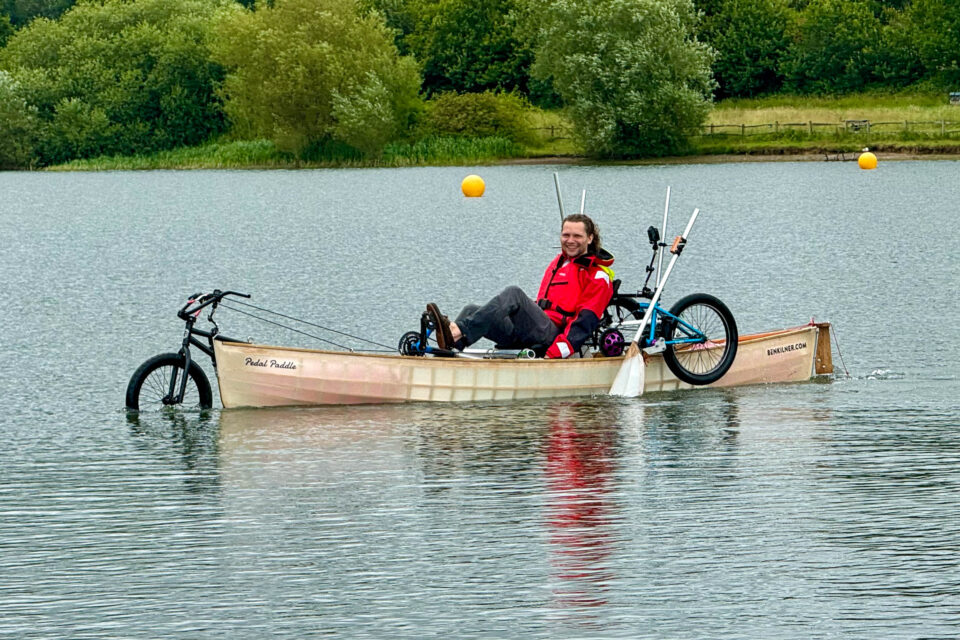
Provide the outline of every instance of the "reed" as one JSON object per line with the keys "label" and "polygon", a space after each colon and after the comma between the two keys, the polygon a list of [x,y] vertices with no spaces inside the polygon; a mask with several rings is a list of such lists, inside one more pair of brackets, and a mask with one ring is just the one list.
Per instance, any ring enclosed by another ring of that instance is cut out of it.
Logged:
{"label": "reed", "polygon": [[529,155],[524,147],[504,138],[493,137],[475,139],[432,137],[410,143],[390,143],[380,157],[368,158],[348,146],[334,143],[312,146],[299,157],[278,150],[272,142],[266,140],[215,142],[195,147],[188,147],[147,155],[102,157],[69,162],[49,169],[61,171],[108,171],[131,170],[301,168],[330,167],[386,167],[491,163],[503,159],[522,157]]}
{"label": "reed", "polygon": [[487,137],[474,139],[442,137],[431,137],[411,143],[392,143],[385,148],[383,156],[378,164],[382,166],[451,165],[462,164],[466,162],[473,163],[494,162],[501,159],[522,157],[526,155],[524,147],[505,138],[497,137]]}

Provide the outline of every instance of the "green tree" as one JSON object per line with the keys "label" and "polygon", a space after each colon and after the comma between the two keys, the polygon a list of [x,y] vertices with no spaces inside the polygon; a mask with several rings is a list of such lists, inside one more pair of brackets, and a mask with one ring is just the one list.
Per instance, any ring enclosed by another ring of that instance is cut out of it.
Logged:
{"label": "green tree", "polygon": [[781,66],[786,88],[799,93],[844,93],[862,90],[872,82],[876,49],[880,40],[881,24],[867,2],[863,0],[811,0],[805,9],[799,13],[791,30],[791,43],[783,58]]}
{"label": "green tree", "polygon": [[8,16],[0,13],[0,48],[4,47],[9,39],[14,33],[14,28]]}
{"label": "green tree", "polygon": [[927,76],[943,87],[953,90],[960,90],[960,3],[955,0],[915,0],[904,10],[907,26],[904,31],[915,45],[918,56]]}
{"label": "green tree", "polygon": [[226,112],[241,133],[270,138],[282,149],[301,154],[312,146],[332,141],[343,142],[368,154],[377,154],[387,142],[406,131],[421,104],[417,94],[420,82],[415,60],[399,55],[381,15],[374,13],[361,14],[355,0],[275,0],[272,6],[260,4],[254,12],[238,9],[218,26],[214,57],[229,69],[222,88]]}
{"label": "green tree", "polygon": [[417,39],[416,53],[423,66],[423,90],[427,95],[447,91],[470,92],[518,90],[528,95],[529,67],[533,60],[533,51],[515,36],[515,0],[442,0],[435,7],[429,24]]}
{"label": "green tree", "polygon": [[691,0],[544,0],[531,11],[537,36],[536,60],[533,69],[535,75],[552,81],[568,110],[577,135],[588,153],[599,156],[658,156],[676,152],[702,124],[710,108],[712,49],[695,38],[696,15]]}
{"label": "green tree", "polygon": [[102,0],[80,3],[56,21],[39,17],[18,32],[0,53],[0,66],[18,80],[29,103],[36,106],[43,125],[39,152],[41,163],[60,162],[89,155],[143,153],[201,142],[224,128],[224,117],[213,92],[223,73],[219,66],[211,62],[207,39],[213,19],[230,0]]}
{"label": "green tree", "polygon": [[19,85],[6,71],[0,71],[0,169],[13,169],[26,167],[30,164],[34,154],[34,147],[37,136],[37,120],[36,109],[30,106],[22,95]]}
{"label": "green tree", "polygon": [[784,0],[724,0],[715,14],[705,19],[702,34],[717,51],[717,57],[713,67],[718,86],[717,98],[734,97],[748,97],[778,91],[783,83],[779,71],[780,60],[789,43],[786,33],[793,12]]}
{"label": "green tree", "polygon": [[898,88],[908,86],[925,78],[928,74],[921,59],[919,45],[924,39],[906,13],[893,9],[884,11],[879,43],[875,50],[872,72],[877,81],[886,86]]}
{"label": "green tree", "polygon": [[0,12],[9,16],[13,26],[22,27],[35,18],[40,17],[51,19],[56,19],[73,6],[76,0],[0,0]]}

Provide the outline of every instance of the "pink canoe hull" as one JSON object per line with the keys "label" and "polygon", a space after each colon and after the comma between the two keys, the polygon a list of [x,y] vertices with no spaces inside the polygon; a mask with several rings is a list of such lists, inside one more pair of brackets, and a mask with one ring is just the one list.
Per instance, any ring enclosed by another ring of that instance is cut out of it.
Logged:
{"label": "pink canoe hull", "polygon": [[[564,360],[521,359],[484,359],[416,357],[312,350],[216,341],[215,345],[220,393],[224,407],[306,406],[430,401],[482,401],[606,395],[624,359],[599,357]],[[740,337],[737,356],[729,372],[711,387],[804,381],[832,371],[828,322]],[[658,354],[646,360],[644,393],[697,388],[676,379]]]}

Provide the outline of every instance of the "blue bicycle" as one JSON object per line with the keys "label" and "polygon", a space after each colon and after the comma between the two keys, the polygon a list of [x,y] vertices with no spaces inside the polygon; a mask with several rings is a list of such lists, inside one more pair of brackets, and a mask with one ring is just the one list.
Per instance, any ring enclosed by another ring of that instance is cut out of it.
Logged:
{"label": "blue bicycle", "polygon": [[[638,346],[647,353],[662,353],[666,365],[678,379],[693,385],[705,385],[715,382],[725,374],[735,360],[738,343],[738,333],[734,316],[723,302],[710,294],[695,293],[683,297],[667,310],[657,302],[654,306],[649,322],[637,340]],[[627,344],[633,339],[655,293],[649,286],[651,276],[657,270],[654,265],[660,251],[667,247],[655,226],[648,229],[648,236],[653,252],[643,287],[635,293],[620,292],[621,281],[614,280],[614,293],[599,327],[592,338],[592,345],[604,355],[610,357],[622,355]],[[671,252],[677,254],[682,250],[682,245],[671,247]]]}

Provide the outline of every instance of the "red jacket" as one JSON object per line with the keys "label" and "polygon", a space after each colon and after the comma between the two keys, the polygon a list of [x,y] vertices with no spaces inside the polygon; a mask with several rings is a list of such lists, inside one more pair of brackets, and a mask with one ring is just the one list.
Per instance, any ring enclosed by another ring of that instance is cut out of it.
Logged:
{"label": "red jacket", "polygon": [[571,260],[561,252],[548,266],[544,275],[537,295],[538,303],[550,318],[560,329],[560,333],[546,353],[548,358],[565,358],[577,351],[597,327],[612,296],[612,272],[609,268],[613,263],[613,256],[601,248],[599,254],[588,253]]}

